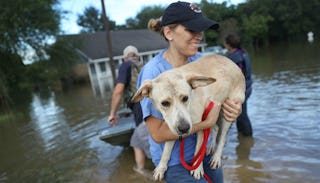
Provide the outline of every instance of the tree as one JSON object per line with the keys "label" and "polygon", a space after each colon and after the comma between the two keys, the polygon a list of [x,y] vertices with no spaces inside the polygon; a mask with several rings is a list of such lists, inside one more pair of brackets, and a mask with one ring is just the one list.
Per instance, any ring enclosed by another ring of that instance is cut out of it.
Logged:
{"label": "tree", "polygon": [[241,11],[247,13],[245,14],[249,17],[254,13],[261,16],[268,16],[272,17],[273,21],[269,22],[268,25],[269,30],[268,35],[268,39],[273,42],[276,41],[298,40],[301,38],[305,39],[306,33],[309,31],[314,31],[320,29],[320,18],[317,13],[320,11],[320,0],[311,0],[307,1],[301,0],[267,0],[269,1],[261,0],[248,0]]}
{"label": "tree", "polygon": [[137,27],[141,29],[146,29],[148,23],[151,18],[158,18],[163,15],[164,9],[162,6],[153,6],[151,7],[144,7],[136,16],[136,20],[137,18],[138,23]]}
{"label": "tree", "polygon": [[80,56],[77,52],[77,47],[81,48],[83,44],[83,42],[81,39],[77,39],[73,37],[59,36],[56,42],[46,49],[47,52],[50,56],[50,58],[46,68],[48,71],[51,77],[50,79],[58,80],[62,78],[69,78],[73,67],[77,62],[81,61]]}
{"label": "tree", "polygon": [[22,61],[26,53],[31,49],[35,51],[36,57],[34,58],[39,58],[46,55],[45,54],[42,49],[49,43],[45,40],[49,40],[59,32],[60,14],[62,13],[54,6],[59,2],[56,0],[18,0],[14,1],[8,0],[1,0],[0,7],[0,48],[3,53],[12,54],[16,54],[20,55]]}
{"label": "tree", "polygon": [[77,24],[82,27],[81,33],[82,32],[91,32],[104,31],[102,17],[100,11],[95,8],[91,6],[91,7],[86,8],[83,15],[79,15],[77,20]]}
{"label": "tree", "polygon": [[[219,43],[223,43],[224,39],[224,34],[226,29],[230,29],[229,25],[231,25],[229,22],[223,22],[226,20],[231,17],[232,12],[231,8],[228,8],[226,2],[220,3],[222,4],[216,3],[210,3],[206,0],[202,0],[200,4],[201,9],[203,14],[207,17],[216,21],[219,22],[219,27],[220,27],[218,31],[214,31],[210,30],[205,31],[205,38],[208,45],[213,45]],[[231,26],[236,26],[236,24],[235,23]]]}
{"label": "tree", "polygon": [[[8,98],[13,91],[18,91],[13,88],[24,89],[24,82],[26,79],[25,72],[25,68],[23,61],[27,59],[31,61],[38,61],[48,57],[44,49],[49,45],[49,40],[59,33],[59,25],[61,16],[61,12],[57,8],[58,0],[17,0],[13,1],[9,0],[1,0],[0,5],[0,56],[1,62],[0,67],[1,83],[0,98],[4,97]],[[33,57],[28,57],[29,53],[33,51]]]}
{"label": "tree", "polygon": [[155,5],[157,6],[149,6],[143,7],[141,11],[137,13],[136,17],[134,18],[130,18],[126,20],[126,26],[125,24],[126,29],[146,29],[148,23],[151,18],[158,18],[162,15],[164,11],[164,7]]}
{"label": "tree", "polygon": [[137,20],[133,18],[129,18],[127,19],[126,20],[126,25],[124,25],[124,28],[127,29],[138,29],[139,28],[138,25],[139,24],[138,20]]}
{"label": "tree", "polygon": [[[86,32],[88,33],[92,33],[105,30],[103,20],[102,14],[99,10],[92,6],[85,8],[83,15],[78,15],[77,24],[82,27],[81,31],[82,33]],[[116,28],[116,22],[109,19],[109,26],[110,30],[115,30]]]}
{"label": "tree", "polygon": [[218,25],[220,25],[219,27],[220,37],[219,42],[224,44],[225,38],[228,34],[240,34],[240,29],[238,20],[235,18],[227,18]]}
{"label": "tree", "polygon": [[253,39],[253,43],[256,48],[258,48],[261,43],[268,38],[268,32],[269,30],[268,23],[272,21],[274,19],[270,16],[266,16],[258,15],[254,13],[249,17],[244,17],[243,20],[243,32],[244,32],[246,36],[248,36]]}

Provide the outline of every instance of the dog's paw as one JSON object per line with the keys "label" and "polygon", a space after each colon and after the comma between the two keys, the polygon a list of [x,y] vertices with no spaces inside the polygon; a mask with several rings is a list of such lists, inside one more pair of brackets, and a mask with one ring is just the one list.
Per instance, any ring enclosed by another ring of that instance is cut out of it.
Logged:
{"label": "dog's paw", "polygon": [[203,177],[204,173],[204,171],[202,163],[201,163],[197,169],[196,167],[196,169],[191,171],[191,175],[196,179],[198,180]]}
{"label": "dog's paw", "polygon": [[215,153],[212,157],[210,163],[210,167],[213,169],[219,168],[221,165],[221,155],[217,153]]}
{"label": "dog's paw", "polygon": [[153,176],[156,181],[159,181],[163,179],[164,178],[164,174],[167,169],[167,166],[165,165],[160,165],[160,164],[155,168]]}

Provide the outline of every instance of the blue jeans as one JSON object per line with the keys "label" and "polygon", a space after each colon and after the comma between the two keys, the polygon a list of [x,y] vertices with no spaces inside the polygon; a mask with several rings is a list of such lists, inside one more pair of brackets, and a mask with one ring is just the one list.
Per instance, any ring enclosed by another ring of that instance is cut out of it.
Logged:
{"label": "blue jeans", "polygon": [[238,132],[242,133],[245,136],[252,136],[252,127],[251,122],[248,116],[247,111],[247,97],[245,101],[242,105],[242,112],[237,119],[237,121],[236,123]]}
{"label": "blue jeans", "polygon": [[140,102],[136,102],[138,103],[134,103],[131,109],[132,109],[132,110],[134,114],[134,116],[136,127],[140,126],[139,125],[143,120],[142,110],[141,107]]}
{"label": "blue jeans", "polygon": [[[186,170],[180,163],[179,165],[169,166],[165,174],[165,179],[166,183],[207,183],[206,179],[203,176],[200,180],[196,180],[190,173],[190,171]],[[217,169],[211,169],[210,166],[210,160],[212,155],[211,155],[204,157],[203,163],[203,167],[205,172],[211,179],[213,183],[223,183],[223,174],[222,167],[221,167]]]}

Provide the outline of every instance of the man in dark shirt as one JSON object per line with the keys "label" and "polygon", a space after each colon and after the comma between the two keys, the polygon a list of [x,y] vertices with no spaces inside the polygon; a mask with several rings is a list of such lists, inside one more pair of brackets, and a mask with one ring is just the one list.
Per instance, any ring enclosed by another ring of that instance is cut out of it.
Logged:
{"label": "man in dark shirt", "polygon": [[[121,102],[123,96],[127,96],[131,94],[128,94],[130,86],[131,78],[131,69],[133,62],[138,61],[139,61],[138,51],[136,47],[130,45],[125,48],[123,52],[123,63],[119,66],[118,76],[115,87],[113,91],[111,102],[111,106],[110,113],[108,120],[110,124],[115,125],[118,123],[118,119],[116,115],[116,112]],[[134,111],[135,115],[135,121],[137,126],[142,120],[141,111]],[[125,100],[129,100],[129,97],[125,97]]]}
{"label": "man in dark shirt", "polygon": [[[120,66],[116,83],[116,85],[113,91],[111,102],[111,107],[109,116],[108,121],[111,125],[117,125],[118,119],[116,112],[118,108],[123,96],[125,96],[124,99],[129,105],[127,106],[132,109],[135,118],[136,128],[130,140],[130,146],[133,147],[135,158],[136,164],[133,169],[137,172],[146,176],[146,174],[150,174],[145,168],[145,163],[146,157],[150,158],[151,157],[149,149],[148,136],[148,132],[144,122],[142,118],[142,112],[140,103],[130,103],[130,99],[136,90],[136,87],[138,71],[133,69],[141,68],[142,61],[141,63],[139,55],[137,48],[130,45],[125,48],[123,52],[123,62]],[[134,75],[131,74],[134,73]]]}

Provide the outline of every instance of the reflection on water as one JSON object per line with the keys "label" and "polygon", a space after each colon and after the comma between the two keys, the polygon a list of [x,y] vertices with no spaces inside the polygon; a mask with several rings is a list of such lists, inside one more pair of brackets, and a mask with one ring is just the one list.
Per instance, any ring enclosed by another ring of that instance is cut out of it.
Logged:
{"label": "reflection on water", "polygon": [[[254,145],[254,138],[250,137],[244,137],[240,135],[238,137],[238,144],[236,147],[236,153],[237,157],[235,162],[237,166],[234,170],[236,175],[239,182],[259,182],[257,178],[265,178],[266,180],[270,179],[270,176],[262,171],[259,171],[262,169],[262,165],[263,164],[258,161],[251,160],[250,157],[251,150]],[[249,175],[255,175],[253,176],[247,176]]]}
{"label": "reflection on water", "polygon": [[232,128],[229,137],[229,141],[225,149],[225,154],[227,158],[225,166],[225,172],[226,180],[232,182],[319,182],[320,178],[317,172],[320,170],[320,161],[319,157],[320,151],[318,140],[320,137],[320,94],[320,64],[314,54],[318,48],[313,50],[301,50],[305,52],[298,52],[301,56],[297,56],[296,48],[292,51],[293,57],[282,50],[282,55],[277,55],[280,49],[274,48],[278,51],[272,51],[267,53],[261,53],[261,57],[257,57],[253,59],[253,65],[254,71],[254,91],[248,102],[249,108],[249,114],[253,123],[254,133],[253,139],[248,139],[244,138],[237,140],[237,134],[235,128]]}
{"label": "reflection on water", "polygon": [[31,122],[35,125],[32,127],[40,137],[43,142],[42,143],[45,149],[49,150],[53,148],[56,148],[57,142],[60,139],[56,137],[64,135],[68,128],[65,117],[63,114],[63,109],[57,105],[55,100],[55,96],[52,91],[48,99],[41,99],[38,94],[34,94],[33,97],[30,114],[31,118]]}
{"label": "reflection on water", "polygon": [[[225,182],[240,183],[256,182],[260,183],[279,182],[320,182],[320,177],[317,173],[320,169],[320,149],[318,140],[320,139],[320,79],[319,46],[315,45],[278,45],[271,48],[251,53],[254,73],[254,91],[248,102],[248,112],[252,122],[254,131],[253,138],[238,136],[235,125],[230,130],[227,143],[224,150],[224,170]],[[35,93],[29,107],[29,111],[25,112],[23,119],[0,122],[0,183],[33,182],[62,182],[93,183],[100,182],[109,183],[132,182],[137,183],[150,181],[134,173],[132,169],[134,162],[132,149],[128,147],[113,146],[99,140],[98,131],[106,126],[106,120],[100,120],[108,114],[110,93],[105,93],[102,98],[95,96],[91,86],[82,86],[63,93],[46,92],[42,93]],[[153,166],[149,160],[148,167],[152,170]]]}

